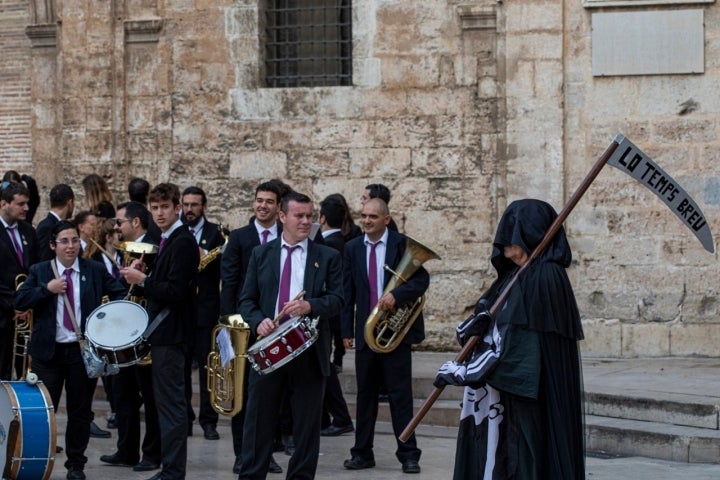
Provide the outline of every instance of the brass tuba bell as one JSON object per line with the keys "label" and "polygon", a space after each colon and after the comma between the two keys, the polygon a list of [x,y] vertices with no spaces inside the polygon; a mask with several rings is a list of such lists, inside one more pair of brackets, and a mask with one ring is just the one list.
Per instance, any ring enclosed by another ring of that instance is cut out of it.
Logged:
{"label": "brass tuba bell", "polygon": [[[421,312],[425,301],[425,296],[421,295],[412,304],[387,311],[379,311],[377,304],[370,314],[365,325],[364,335],[367,345],[374,351],[378,353],[388,353],[397,348],[404,338]],[[407,236],[406,247],[404,254],[399,263],[396,272],[386,265],[385,269],[394,274],[382,294],[388,293],[402,283],[404,283],[428,260],[441,258],[425,245]]]}
{"label": "brass tuba bell", "polygon": [[[247,352],[250,334],[250,328],[239,313],[220,317],[218,325],[213,328],[211,336],[211,350],[207,359],[207,386],[210,396],[210,402],[213,409],[221,415],[234,416],[242,409],[244,392],[244,383],[247,359]],[[233,357],[226,366],[222,366],[222,361],[216,337],[222,328],[227,328],[229,333],[233,352]]]}

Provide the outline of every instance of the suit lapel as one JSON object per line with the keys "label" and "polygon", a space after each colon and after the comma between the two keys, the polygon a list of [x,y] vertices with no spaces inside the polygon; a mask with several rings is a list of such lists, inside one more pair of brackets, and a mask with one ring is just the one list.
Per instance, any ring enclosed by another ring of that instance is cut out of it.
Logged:
{"label": "suit lapel", "polygon": [[[399,253],[398,248],[400,244],[399,240],[397,236],[393,235],[393,232],[389,230],[388,233],[388,244],[386,248],[385,264],[391,267],[395,265],[398,261]],[[383,287],[387,285],[393,275],[390,271],[384,269],[384,280]]]}
{"label": "suit lapel", "polygon": [[31,262],[30,255],[30,247],[27,238],[27,231],[24,225],[18,224],[18,232],[20,233],[22,246],[23,262],[26,270],[29,270],[30,260]]}
{"label": "suit lapel", "polygon": [[[7,228],[0,222],[0,228],[3,230],[0,236],[4,245],[8,248],[11,253],[11,255],[17,265],[20,266],[20,262],[17,255],[16,250],[9,233]],[[28,260],[26,257],[27,254],[24,250],[23,254],[25,263],[26,266],[28,264]],[[21,242],[23,236],[21,233]]]}
{"label": "suit lapel", "polygon": [[314,292],[315,275],[319,267],[319,250],[312,241],[308,240],[308,250],[306,258],[305,271],[304,270],[303,290],[307,291],[306,296],[313,296]]}

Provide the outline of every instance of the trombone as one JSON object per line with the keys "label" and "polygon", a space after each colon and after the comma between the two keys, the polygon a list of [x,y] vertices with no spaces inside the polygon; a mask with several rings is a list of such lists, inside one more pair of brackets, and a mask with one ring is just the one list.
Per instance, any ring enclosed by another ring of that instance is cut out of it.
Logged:
{"label": "trombone", "polygon": [[[17,313],[14,315],[15,329],[13,339],[13,359],[14,357],[13,368],[17,365],[18,359],[21,359],[22,368],[20,370],[20,375],[15,367],[15,376],[19,377],[15,380],[21,380],[25,379],[29,372],[31,360],[29,357],[27,349],[31,337],[33,324],[33,310],[28,310],[27,312]],[[16,292],[27,278],[27,274],[21,273],[15,277],[15,286]]]}

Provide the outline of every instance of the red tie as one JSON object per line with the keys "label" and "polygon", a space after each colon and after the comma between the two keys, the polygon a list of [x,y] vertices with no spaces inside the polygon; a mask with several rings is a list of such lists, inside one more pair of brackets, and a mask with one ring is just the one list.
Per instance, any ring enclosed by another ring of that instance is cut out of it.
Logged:
{"label": "red tie", "polygon": [[266,229],[261,232],[262,238],[261,244],[266,244],[267,242],[270,231]]}
{"label": "red tie", "polygon": [[65,306],[63,317],[63,326],[70,331],[74,331],[73,323],[69,312],[67,307],[74,309],[74,291],[72,279],[72,275],[73,269],[69,268],[64,271],[65,279],[67,283],[66,296],[67,294],[69,305]]}
{"label": "red tie", "polygon": [[[281,311],[285,304],[289,302],[290,296],[290,291],[292,272],[292,254],[295,249],[299,248],[299,245],[292,246],[284,245],[283,246],[287,251],[287,253],[282,272],[281,277],[280,287],[278,301],[278,310]],[[289,315],[285,315],[280,319],[279,323],[282,323],[290,318]]]}
{"label": "red tie", "polygon": [[369,245],[371,249],[369,257],[368,270],[369,292],[369,310],[372,311],[378,300],[377,267],[376,248],[379,242],[371,243]]}

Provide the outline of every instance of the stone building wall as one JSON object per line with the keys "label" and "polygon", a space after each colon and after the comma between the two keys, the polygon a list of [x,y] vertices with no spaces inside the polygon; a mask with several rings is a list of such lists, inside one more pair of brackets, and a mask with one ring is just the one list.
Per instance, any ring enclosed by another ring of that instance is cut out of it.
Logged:
{"label": "stone building wall", "polygon": [[[467,314],[480,292],[493,280],[488,258],[497,218],[509,201],[523,197],[543,198],[560,210],[617,131],[622,131],[692,191],[710,219],[717,218],[719,198],[715,171],[718,8],[713,4],[696,7],[705,10],[706,66],[704,74],[598,78],[591,74],[591,11],[576,0],[424,0],[353,0],[353,87],[262,89],[260,48],[262,0],[141,0],[98,2],[71,0],[56,3],[46,0],[31,2],[32,80],[32,163],[44,192],[61,180],[77,187],[83,175],[94,171],[105,176],[119,199],[130,176],[140,175],[154,183],[170,180],[182,186],[198,184],[210,194],[209,217],[235,228],[247,222],[255,184],[276,176],[320,201],[327,193],[342,192],[356,210],[364,184],[382,182],[394,192],[390,208],[401,229],[436,251],[443,258],[425,264],[433,277],[426,305],[427,348],[454,348],[452,327]],[[713,340],[717,335],[717,263],[651,193],[606,167],[565,224],[576,256],[571,273],[586,329],[585,352],[606,355],[717,355]],[[701,108],[679,116],[679,104],[692,97]]]}

